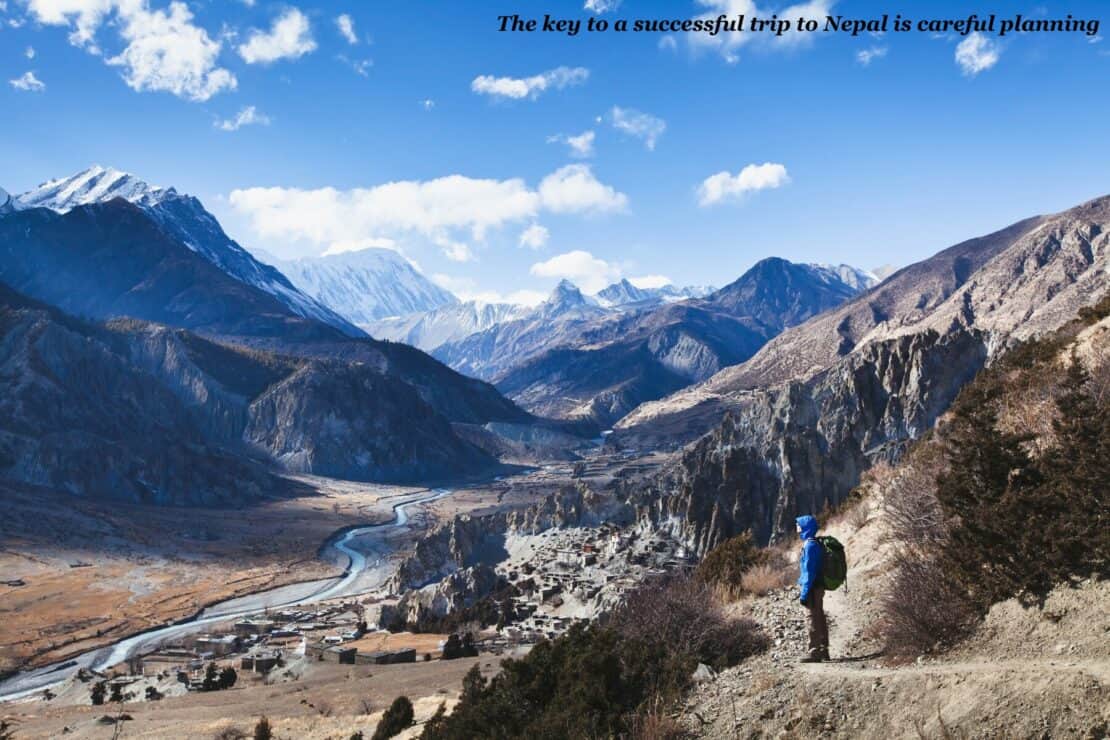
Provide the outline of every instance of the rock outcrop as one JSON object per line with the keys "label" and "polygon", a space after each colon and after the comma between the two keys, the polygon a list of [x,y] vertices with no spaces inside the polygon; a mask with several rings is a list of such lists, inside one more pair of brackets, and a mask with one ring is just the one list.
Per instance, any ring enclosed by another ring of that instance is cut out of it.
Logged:
{"label": "rock outcrop", "polygon": [[640,527],[664,531],[700,556],[724,540],[749,528],[764,544],[776,534],[792,531],[794,515],[819,511],[846,498],[864,471],[876,462],[896,460],[908,443],[932,427],[960,390],[985,364],[989,352],[981,335],[969,331],[943,336],[929,332],[875,344],[807,382],[794,382],[766,390],[750,392],[717,429],[690,446],[657,480],[627,485],[627,499],[636,504]]}

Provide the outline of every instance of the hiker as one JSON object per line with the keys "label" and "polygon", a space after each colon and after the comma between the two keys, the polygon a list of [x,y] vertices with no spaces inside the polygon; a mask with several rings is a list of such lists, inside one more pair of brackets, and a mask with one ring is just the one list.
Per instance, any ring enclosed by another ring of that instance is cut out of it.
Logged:
{"label": "hiker", "polygon": [[798,582],[800,589],[800,601],[809,611],[809,642],[808,655],[801,661],[808,663],[820,662],[829,660],[827,622],[823,607],[825,588],[823,573],[824,548],[816,538],[818,523],[815,517],[810,514],[796,518],[797,530],[803,543],[800,561],[800,574]]}

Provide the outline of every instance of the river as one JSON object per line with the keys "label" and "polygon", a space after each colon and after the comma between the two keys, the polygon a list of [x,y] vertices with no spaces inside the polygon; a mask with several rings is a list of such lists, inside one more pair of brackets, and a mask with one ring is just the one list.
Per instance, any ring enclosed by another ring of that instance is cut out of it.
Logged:
{"label": "river", "polygon": [[[123,639],[118,642],[79,655],[63,662],[21,672],[0,682],[0,702],[19,699],[59,684],[82,668],[102,671],[140,653],[151,651],[162,643],[202,631],[209,625],[254,614],[265,609],[286,608],[362,593],[371,590],[388,576],[384,558],[378,558],[371,562],[366,553],[354,548],[353,543],[357,538],[386,529],[395,529],[407,526],[409,520],[408,509],[450,495],[451,489],[438,488],[408,496],[392,505],[394,517],[391,521],[348,530],[333,546],[348,558],[349,564],[340,577],[279,587],[232,599],[212,605],[186,621],[161,627]],[[377,568],[380,577],[367,581],[364,575]]]}

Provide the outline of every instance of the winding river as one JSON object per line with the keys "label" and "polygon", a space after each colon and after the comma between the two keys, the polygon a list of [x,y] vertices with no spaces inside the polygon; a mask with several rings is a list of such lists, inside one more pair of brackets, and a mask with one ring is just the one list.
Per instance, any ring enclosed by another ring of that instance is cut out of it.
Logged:
{"label": "winding river", "polygon": [[354,539],[378,530],[404,528],[409,522],[408,509],[451,495],[451,489],[438,488],[408,496],[392,505],[394,517],[391,521],[348,530],[333,546],[348,558],[349,564],[343,574],[337,578],[279,587],[213,604],[189,619],[128,637],[113,644],[84,653],[63,662],[17,673],[0,683],[0,702],[16,700],[60,684],[81,668],[101,671],[126,660],[134,655],[152,650],[162,643],[202,631],[209,625],[254,614],[265,609],[287,608],[365,592],[374,588],[360,583],[360,577],[383,561],[378,559],[371,563],[366,554],[352,547]]}

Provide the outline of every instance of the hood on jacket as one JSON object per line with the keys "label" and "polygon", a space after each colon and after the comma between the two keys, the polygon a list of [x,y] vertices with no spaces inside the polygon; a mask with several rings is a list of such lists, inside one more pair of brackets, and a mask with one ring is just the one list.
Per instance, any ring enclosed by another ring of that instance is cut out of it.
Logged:
{"label": "hood on jacket", "polygon": [[818,529],[818,523],[816,518],[811,515],[806,515],[795,518],[797,523],[801,529],[800,538],[804,540],[810,539],[814,537]]}

